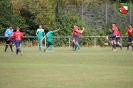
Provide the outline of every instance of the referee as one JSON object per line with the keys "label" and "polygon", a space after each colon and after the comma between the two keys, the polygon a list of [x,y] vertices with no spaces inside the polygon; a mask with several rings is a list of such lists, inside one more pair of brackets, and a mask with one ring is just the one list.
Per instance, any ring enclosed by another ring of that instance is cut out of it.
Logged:
{"label": "referee", "polygon": [[14,52],[12,48],[12,42],[11,44],[12,38],[11,39],[12,35],[12,26],[11,26],[7,29],[6,30],[4,35],[6,43],[4,52],[7,52],[7,49],[10,44],[11,53],[12,52]]}

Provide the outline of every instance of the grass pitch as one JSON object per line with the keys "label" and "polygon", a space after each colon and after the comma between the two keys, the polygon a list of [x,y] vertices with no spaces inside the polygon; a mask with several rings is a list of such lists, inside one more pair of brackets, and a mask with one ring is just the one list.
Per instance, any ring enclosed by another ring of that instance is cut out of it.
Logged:
{"label": "grass pitch", "polygon": [[22,48],[23,54],[23,56],[17,56],[16,57],[15,52],[10,52],[9,49],[7,53],[3,52],[4,47],[1,47],[0,58],[0,88],[133,88],[133,51],[124,49],[122,50],[118,49],[118,50],[114,52],[109,48],[81,48],[81,51],[72,51],[71,48],[53,48],[55,52],[43,52],[39,51],[37,47],[27,48]]}

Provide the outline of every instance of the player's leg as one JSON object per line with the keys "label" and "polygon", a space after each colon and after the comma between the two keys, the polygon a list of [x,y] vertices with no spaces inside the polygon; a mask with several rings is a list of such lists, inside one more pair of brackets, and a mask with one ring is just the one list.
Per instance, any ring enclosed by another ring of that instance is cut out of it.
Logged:
{"label": "player's leg", "polygon": [[74,48],[75,52],[78,46],[78,42],[79,38],[77,36],[75,39],[75,50]]}
{"label": "player's leg", "polygon": [[113,41],[113,46],[115,52],[116,49],[116,37],[115,35],[112,39]]}
{"label": "player's leg", "polygon": [[16,49],[16,54],[17,56],[19,51],[18,48],[19,44],[18,46],[18,40],[15,41]]}
{"label": "player's leg", "polygon": [[111,37],[111,34],[110,34],[106,36],[106,40],[104,45],[108,45],[108,38]]}
{"label": "player's leg", "polygon": [[38,49],[42,50],[42,42],[43,38],[40,38],[40,40],[39,44],[40,48]]}
{"label": "player's leg", "polygon": [[128,51],[129,49],[129,47],[131,43],[131,39],[132,38],[128,37],[127,48]]}
{"label": "player's leg", "polygon": [[120,42],[120,38],[116,38],[116,42],[119,46],[122,51],[122,44]]}
{"label": "player's leg", "polygon": [[21,44],[21,39],[19,42],[19,50],[21,57],[22,55]]}
{"label": "player's leg", "polygon": [[8,37],[5,37],[5,41],[6,43],[4,52],[8,52],[7,51],[8,46],[10,43],[8,39]]}
{"label": "player's leg", "polygon": [[114,48],[113,43],[113,39],[111,42],[112,47],[112,51]]}
{"label": "player's leg", "polygon": [[133,36],[131,39],[131,43],[132,49],[133,51]]}
{"label": "player's leg", "polygon": [[13,48],[15,44],[15,40],[13,38],[12,42]]}
{"label": "player's leg", "polygon": [[47,39],[47,41],[46,39],[47,43],[46,48],[44,48],[44,53],[50,46],[50,40]]}
{"label": "player's leg", "polygon": [[116,43],[119,45],[119,46],[122,51],[122,44],[119,42]]}
{"label": "player's leg", "polygon": [[[78,47],[78,51],[80,51],[80,44],[78,42],[77,49]],[[79,39],[78,37],[77,39],[75,40],[79,42]]]}
{"label": "player's leg", "polygon": [[21,42],[22,41],[18,40],[16,42],[16,52],[17,56],[19,51],[21,56],[22,56],[22,52],[20,46]]}
{"label": "player's leg", "polygon": [[49,50],[52,50],[53,45],[53,41],[52,40],[48,43],[51,45],[48,46],[50,46]]}
{"label": "player's leg", "polygon": [[37,37],[38,45],[39,51],[40,49],[40,43],[39,45],[40,41],[39,37]]}
{"label": "player's leg", "polygon": [[41,39],[42,41],[41,37],[38,37],[38,44],[40,52],[42,49],[42,43]]}
{"label": "player's leg", "polygon": [[77,45],[79,52],[80,50],[80,44],[78,42],[78,47]]}
{"label": "player's leg", "polygon": [[72,37],[72,45],[74,51],[75,45],[75,37]]}
{"label": "player's leg", "polygon": [[11,52],[14,52],[12,46],[12,42],[13,42],[11,38],[10,42],[10,46]]}

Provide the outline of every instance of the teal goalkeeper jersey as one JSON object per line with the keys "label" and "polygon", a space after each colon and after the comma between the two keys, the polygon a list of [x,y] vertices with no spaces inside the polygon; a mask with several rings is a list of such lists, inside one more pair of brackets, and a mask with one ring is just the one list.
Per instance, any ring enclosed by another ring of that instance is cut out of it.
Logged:
{"label": "teal goalkeeper jersey", "polygon": [[51,35],[53,35],[53,31],[49,31],[46,35],[48,41],[52,41],[53,40],[53,36]]}
{"label": "teal goalkeeper jersey", "polygon": [[43,34],[45,34],[44,29],[37,29],[36,33],[40,39],[41,38],[45,35]]}

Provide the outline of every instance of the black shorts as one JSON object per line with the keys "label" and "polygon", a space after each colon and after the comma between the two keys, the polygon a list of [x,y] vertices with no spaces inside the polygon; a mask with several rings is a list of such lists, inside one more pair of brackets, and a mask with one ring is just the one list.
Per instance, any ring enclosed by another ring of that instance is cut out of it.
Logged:
{"label": "black shorts", "polygon": [[9,37],[5,37],[6,44],[10,44],[11,42],[12,41],[7,38]]}

